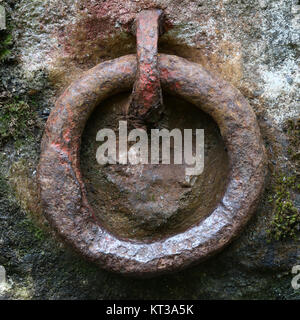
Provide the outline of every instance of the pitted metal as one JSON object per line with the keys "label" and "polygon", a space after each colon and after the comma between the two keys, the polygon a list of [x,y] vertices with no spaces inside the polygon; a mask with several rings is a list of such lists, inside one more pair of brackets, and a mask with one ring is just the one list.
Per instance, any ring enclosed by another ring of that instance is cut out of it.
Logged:
{"label": "pitted metal", "polygon": [[129,55],[102,63],[84,73],[80,79],[72,83],[58,100],[48,119],[42,143],[38,175],[42,202],[46,216],[59,235],[84,256],[106,269],[126,274],[149,276],[181,269],[195,263],[205,260],[228,245],[240,232],[254,212],[263,189],[265,174],[265,152],[255,114],[246,100],[237,89],[199,65],[175,56],[159,55],[158,61],[162,89],[182,97],[210,115],[218,125],[229,154],[230,166],[229,181],[223,198],[209,216],[187,230],[159,241],[147,243],[134,241],[130,239],[121,239],[107,231],[97,220],[87,200],[86,190],[80,170],[79,155],[81,136],[86,122],[96,105],[108,97],[119,92],[130,90],[134,84],[137,67],[136,55]]}
{"label": "pitted metal", "polygon": [[162,92],[160,82],[160,77],[158,65],[158,50],[157,45],[159,36],[162,31],[162,27],[163,11],[156,9],[151,10],[145,10],[139,13],[136,19],[135,25],[137,44],[137,72],[130,103],[129,102],[128,115],[135,118],[135,120],[140,122],[153,120],[153,116],[161,110],[162,102]]}

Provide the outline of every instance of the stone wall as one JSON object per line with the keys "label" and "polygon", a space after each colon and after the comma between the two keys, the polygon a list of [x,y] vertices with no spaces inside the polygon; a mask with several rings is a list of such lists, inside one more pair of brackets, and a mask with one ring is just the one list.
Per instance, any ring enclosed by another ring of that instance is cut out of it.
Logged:
{"label": "stone wall", "polygon": [[[0,299],[175,299],[236,299],[240,298],[261,299],[300,299],[300,291],[291,288],[292,267],[300,263],[300,231],[299,133],[300,117],[299,94],[299,46],[300,4],[299,0],[208,0],[126,0],[88,1],[76,0],[9,0],[0,2],[6,9],[6,29],[0,31],[0,196],[0,265],[5,266],[7,277],[6,287],[1,286]],[[130,53],[135,53],[135,38],[128,32],[135,14],[143,8],[161,7],[166,15],[166,33],[160,38],[159,51],[180,56],[203,65],[210,70],[218,73],[242,92],[256,113],[267,151],[269,168],[265,192],[255,215],[240,237],[221,253],[206,262],[182,272],[149,280],[130,279],[104,271],[82,259],[58,240],[43,217],[39,201],[36,180],[36,168],[39,156],[39,147],[44,125],[56,99],[68,84],[97,63]]]}

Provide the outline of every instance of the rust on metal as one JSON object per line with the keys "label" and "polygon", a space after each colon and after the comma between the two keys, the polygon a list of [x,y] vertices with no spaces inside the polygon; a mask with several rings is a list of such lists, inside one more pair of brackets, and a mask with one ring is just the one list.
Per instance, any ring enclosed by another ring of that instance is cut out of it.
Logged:
{"label": "rust on metal", "polygon": [[[239,91],[226,82],[199,65],[175,56],[157,54],[157,43],[162,14],[160,10],[141,11],[136,22],[137,46],[137,56],[130,55],[102,63],[83,74],[81,78],[71,84],[57,101],[55,106],[48,119],[42,142],[38,175],[41,197],[46,216],[59,235],[84,256],[109,270],[131,275],[149,276],[180,269],[208,258],[226,246],[236,237],[253,214],[263,188],[265,175],[265,152],[254,112]],[[162,104],[162,94],[161,85],[165,91],[180,96],[201,109],[212,117],[218,125],[229,155],[230,166],[229,181],[222,199],[210,214],[187,230],[150,242],[137,241],[127,238],[121,238],[107,231],[99,221],[88,201],[87,194],[80,168],[80,148],[81,136],[87,120],[97,105],[111,95],[134,88],[128,114],[138,121],[148,121]]]}
{"label": "rust on metal", "polygon": [[132,95],[128,110],[128,115],[140,122],[153,120],[154,116],[161,111],[162,101],[162,94],[158,64],[158,50],[157,45],[159,36],[162,31],[162,26],[163,12],[157,8],[152,10],[145,10],[140,12],[137,17],[135,26],[137,45],[137,69],[136,80],[133,87]]}
{"label": "rust on metal", "polygon": [[204,260],[221,250],[237,236],[253,214],[263,189],[265,174],[265,152],[255,114],[246,100],[239,91],[222,79],[212,74],[200,65],[175,56],[158,55],[158,64],[162,89],[184,98],[210,115],[218,125],[229,155],[230,166],[229,181],[223,197],[211,214],[184,232],[153,242],[138,242],[131,239],[122,239],[107,231],[97,220],[87,200],[86,190],[80,169],[79,155],[81,136],[86,123],[93,110],[101,101],[116,93],[130,90],[134,84],[137,67],[136,55],[130,55],[102,63],[83,74],[81,78],[73,82],[58,100],[48,119],[42,142],[38,174],[41,196],[45,214],[51,224],[64,240],[70,244],[84,256],[106,269],[124,274],[140,276],[149,276],[181,269]]}

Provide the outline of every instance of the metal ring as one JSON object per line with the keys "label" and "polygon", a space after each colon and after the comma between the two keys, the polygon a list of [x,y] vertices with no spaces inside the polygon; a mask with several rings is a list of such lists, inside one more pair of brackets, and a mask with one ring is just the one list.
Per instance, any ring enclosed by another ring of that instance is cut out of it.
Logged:
{"label": "metal ring", "polygon": [[135,242],[129,239],[119,239],[98,224],[88,203],[79,164],[80,139],[86,122],[94,108],[99,102],[111,95],[126,90],[130,90],[135,81],[136,69],[136,55],[130,55],[102,63],[86,72],[79,80],[73,82],[58,100],[48,119],[42,143],[38,174],[42,201],[45,213],[51,224],[61,236],[84,256],[106,269],[126,274],[143,275],[147,276],[180,269],[205,259],[219,251],[236,237],[253,213],[263,189],[265,174],[265,152],[255,114],[245,99],[238,90],[197,64],[175,56],[159,55],[159,65],[162,88],[191,102],[213,117],[218,125],[228,151],[230,163],[230,172],[229,181],[224,196],[215,209],[208,217],[184,232],[153,243]]}

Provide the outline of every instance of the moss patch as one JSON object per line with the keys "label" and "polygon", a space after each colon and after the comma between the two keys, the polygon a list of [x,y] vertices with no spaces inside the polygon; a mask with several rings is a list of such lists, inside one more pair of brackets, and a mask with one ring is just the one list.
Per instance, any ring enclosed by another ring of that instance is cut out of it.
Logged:
{"label": "moss patch", "polygon": [[7,33],[0,33],[0,63],[6,60],[9,56],[11,52],[11,48],[13,43],[12,39],[12,35]]}
{"label": "moss patch", "polygon": [[300,163],[299,151],[300,147],[300,119],[290,119],[284,124],[283,128],[288,144],[286,150],[289,160],[289,175],[286,174],[274,168],[272,183],[271,194],[268,199],[268,202],[272,204],[273,209],[272,212],[272,218],[268,231],[269,239],[281,240],[289,238],[295,238],[300,230],[300,212],[299,207],[296,207],[296,196],[300,191],[300,171],[299,173]]}
{"label": "moss patch", "polygon": [[13,38],[11,33],[12,31],[11,19],[9,15],[6,18],[7,22],[6,29],[4,30],[0,30],[0,64],[4,63],[5,62],[10,58],[11,52],[13,45]]}
{"label": "moss patch", "polygon": [[22,143],[19,139],[24,139],[28,140],[33,139],[35,130],[42,127],[42,124],[38,117],[36,110],[36,106],[34,104],[30,104],[24,101],[15,99],[11,99],[4,102],[0,101],[0,147],[10,140],[14,141],[16,147]]}
{"label": "moss patch", "polygon": [[280,240],[291,237],[295,237],[298,230],[300,230],[300,212],[294,205],[293,200],[291,194],[294,191],[300,191],[300,185],[296,181],[296,176],[288,177],[282,174],[275,177],[275,183],[273,189],[273,194],[269,198],[269,202],[273,202],[273,218],[271,222],[270,228],[268,231],[269,237],[278,240]]}
{"label": "moss patch", "polygon": [[39,228],[31,218],[27,217],[25,219],[20,222],[20,227],[26,230],[32,234],[33,234],[35,238],[37,241],[41,241],[45,240],[46,236],[46,235],[45,231]]}

